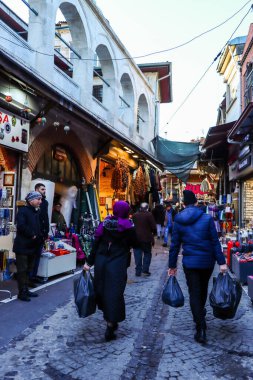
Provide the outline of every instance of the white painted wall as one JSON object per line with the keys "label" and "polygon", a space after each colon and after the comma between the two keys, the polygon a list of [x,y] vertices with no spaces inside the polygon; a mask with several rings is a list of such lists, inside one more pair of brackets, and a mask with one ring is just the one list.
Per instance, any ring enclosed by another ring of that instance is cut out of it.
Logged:
{"label": "white painted wall", "polygon": [[[38,12],[38,17],[30,11],[28,31],[28,42],[23,41],[21,37],[10,29],[0,20],[0,33],[6,39],[0,39],[0,48],[4,50],[21,65],[36,74],[39,78],[101,119],[110,124],[112,128],[117,130],[122,134],[138,143],[142,147],[151,153],[150,142],[154,136],[155,114],[155,88],[156,84],[154,78],[149,82],[141,72],[133,60],[129,59],[129,53],[112,30],[108,22],[103,16],[92,0],[30,0],[28,4]],[[54,65],[55,26],[57,10],[59,6],[70,27],[73,46],[85,60],[72,60],[74,66],[73,78],[70,78]],[[100,58],[108,59],[101,64],[104,76],[110,87],[104,85],[104,104],[100,104],[92,95],[93,81],[93,59],[96,51],[100,53]],[[131,108],[128,112],[126,117],[122,118],[121,106],[122,102],[119,97],[122,93],[121,77],[126,73],[130,79],[133,93]],[[137,110],[138,100],[142,94],[146,99],[148,110],[148,122],[145,126],[145,132],[140,134],[136,133]],[[128,58],[124,60],[112,60],[116,58]],[[7,39],[15,43],[7,42]]]}

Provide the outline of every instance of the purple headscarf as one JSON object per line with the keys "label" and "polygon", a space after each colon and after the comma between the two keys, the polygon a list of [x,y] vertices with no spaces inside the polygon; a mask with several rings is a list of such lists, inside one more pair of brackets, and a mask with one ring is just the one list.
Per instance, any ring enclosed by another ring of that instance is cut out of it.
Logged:
{"label": "purple headscarf", "polygon": [[[118,221],[117,226],[117,230],[120,232],[126,231],[125,230],[133,227],[133,224],[131,220],[129,220],[128,216],[130,209],[130,207],[128,203],[124,201],[116,201],[113,207],[113,215],[105,218],[105,222],[109,220],[113,220],[113,219]],[[98,227],[95,233],[95,238],[99,238],[103,234],[104,222],[102,222]]]}

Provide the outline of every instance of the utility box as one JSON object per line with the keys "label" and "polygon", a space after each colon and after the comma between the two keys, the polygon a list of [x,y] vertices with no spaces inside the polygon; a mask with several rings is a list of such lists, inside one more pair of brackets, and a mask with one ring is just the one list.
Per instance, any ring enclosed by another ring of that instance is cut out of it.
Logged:
{"label": "utility box", "polygon": [[232,264],[233,272],[235,275],[238,281],[239,281],[244,284],[247,284],[247,277],[251,275],[253,275],[253,261],[241,261],[238,256],[237,257],[234,253],[232,256]]}

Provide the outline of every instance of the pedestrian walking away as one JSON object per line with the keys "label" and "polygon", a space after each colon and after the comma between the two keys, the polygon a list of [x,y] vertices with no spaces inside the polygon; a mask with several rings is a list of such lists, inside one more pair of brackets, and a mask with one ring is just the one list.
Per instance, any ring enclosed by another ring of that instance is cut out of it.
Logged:
{"label": "pedestrian walking away", "polygon": [[127,278],[128,257],[130,248],[138,245],[135,229],[132,221],[128,217],[130,209],[129,204],[124,201],[117,201],[113,207],[113,216],[108,216],[98,227],[95,233],[95,241],[91,253],[86,260],[83,269],[87,271],[94,265],[94,286],[98,308],[102,310],[104,318],[107,323],[105,338],[108,342],[116,338],[115,332],[118,327],[118,323],[125,320],[125,305],[124,294]]}
{"label": "pedestrian walking away", "polygon": [[174,220],[176,213],[171,204],[172,203],[167,203],[166,208],[165,216],[165,220],[164,224],[165,224],[164,236],[164,240],[163,247],[167,247],[168,245],[168,241],[169,237],[172,233],[173,226]]}
{"label": "pedestrian walking away", "polygon": [[158,202],[157,202],[154,209],[152,211],[156,224],[156,228],[157,238],[158,240],[162,237],[164,236],[164,227],[165,213],[165,209],[163,205]]}
{"label": "pedestrian walking away", "polygon": [[48,237],[49,229],[48,205],[48,201],[46,199],[46,188],[44,184],[42,183],[37,183],[35,186],[35,191],[39,192],[41,195],[40,214],[39,212],[40,219],[41,231],[43,239],[41,246],[37,253],[35,260],[34,267],[30,275],[29,287],[36,287],[35,283],[38,269],[41,255],[43,247],[45,241]]}
{"label": "pedestrian walking away", "polygon": [[134,255],[136,267],[136,276],[141,276],[142,272],[144,276],[150,276],[151,274],[149,270],[152,256],[152,245],[154,245],[154,235],[156,231],[156,223],[152,213],[148,211],[149,207],[147,203],[142,203],[140,206],[140,210],[133,215],[133,220],[136,230],[137,237],[140,244],[140,246],[134,249]]}
{"label": "pedestrian walking away", "polygon": [[185,209],[176,215],[173,229],[171,246],[169,253],[169,265],[168,275],[177,275],[177,260],[181,245],[182,243],[183,264],[183,268],[185,275],[189,293],[190,303],[191,310],[196,327],[196,332],[194,337],[197,342],[202,343],[206,343],[206,322],[205,318],[206,312],[205,306],[207,297],[208,287],[208,283],[214,268],[215,260],[220,266],[220,272],[227,272],[227,267],[224,255],[223,255],[214,222],[212,217],[201,210],[197,205],[197,200],[193,192],[186,190],[183,192]]}
{"label": "pedestrian walking away", "polygon": [[29,282],[29,276],[33,269],[36,257],[40,251],[43,240],[40,221],[40,212],[39,207],[43,198],[40,193],[32,190],[26,197],[26,205],[20,208],[17,214],[16,224],[17,226],[17,232],[13,247],[13,251],[16,255],[17,277],[19,294],[18,292],[18,298],[23,301],[30,301],[30,297],[36,297],[38,294],[30,292],[28,288]]}

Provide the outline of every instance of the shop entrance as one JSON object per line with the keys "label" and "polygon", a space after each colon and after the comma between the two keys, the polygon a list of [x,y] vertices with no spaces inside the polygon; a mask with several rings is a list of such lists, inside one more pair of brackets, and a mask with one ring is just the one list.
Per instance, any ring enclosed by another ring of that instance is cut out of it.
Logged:
{"label": "shop entrance", "polygon": [[[52,204],[59,201],[62,205],[62,212],[66,221],[67,227],[69,227],[71,223],[78,227],[80,208],[80,189],[81,181],[80,170],[78,161],[70,150],[66,147],[62,145],[55,145],[46,150],[39,160],[32,174],[33,183],[37,179],[44,179],[51,182],[52,184],[47,192],[47,200]],[[49,216],[52,214],[49,211]]]}

